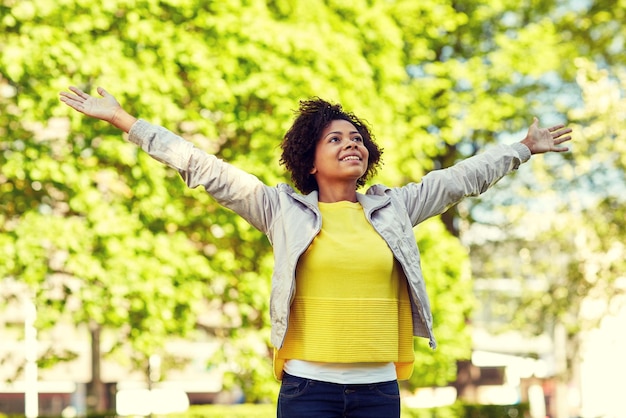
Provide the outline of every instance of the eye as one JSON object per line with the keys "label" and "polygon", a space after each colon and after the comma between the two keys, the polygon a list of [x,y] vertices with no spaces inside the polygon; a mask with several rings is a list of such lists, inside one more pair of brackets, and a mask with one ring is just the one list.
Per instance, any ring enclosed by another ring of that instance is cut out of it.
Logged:
{"label": "eye", "polygon": [[360,136],[356,136],[351,139],[356,142],[361,142],[361,143],[363,142],[363,138]]}
{"label": "eye", "polygon": [[336,136],[334,136],[330,138],[329,141],[330,142],[335,142],[340,141],[340,138]]}

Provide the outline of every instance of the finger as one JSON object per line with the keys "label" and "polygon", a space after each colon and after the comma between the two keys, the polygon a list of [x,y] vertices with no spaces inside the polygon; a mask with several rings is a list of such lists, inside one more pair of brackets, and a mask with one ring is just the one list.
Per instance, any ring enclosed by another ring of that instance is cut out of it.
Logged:
{"label": "finger", "polygon": [[77,87],[71,86],[68,88],[78,96],[84,99],[88,98],[89,96],[89,95]]}
{"label": "finger", "polygon": [[560,124],[553,126],[549,128],[548,129],[549,132],[554,132],[564,127],[566,125]]}
{"label": "finger", "polygon": [[97,92],[103,97],[110,94],[105,90],[105,89],[101,87],[97,87]]}
{"label": "finger", "polygon": [[572,131],[571,127],[566,129],[563,129],[552,133],[553,138],[557,138],[567,134],[570,134]]}
{"label": "finger", "polygon": [[74,102],[78,103],[77,98],[78,97],[74,95],[66,92],[61,92],[60,95],[60,100],[66,103],[74,103]]}
{"label": "finger", "polygon": [[64,96],[59,99],[68,106],[78,111],[82,111],[83,107],[82,102],[77,101],[71,97]]}
{"label": "finger", "polygon": [[80,101],[76,100],[76,96],[64,96],[60,97],[61,102],[74,109],[80,111],[83,107],[82,101]]}

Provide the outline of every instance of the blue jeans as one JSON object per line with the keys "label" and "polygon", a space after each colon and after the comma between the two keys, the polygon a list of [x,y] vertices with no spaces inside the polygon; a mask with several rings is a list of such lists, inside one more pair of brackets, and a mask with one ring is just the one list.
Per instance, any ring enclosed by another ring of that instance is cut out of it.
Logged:
{"label": "blue jeans", "polygon": [[277,418],[400,418],[400,400],[399,387],[397,381],[393,381],[370,384],[340,384],[323,382],[289,375],[285,373],[283,377],[278,400],[277,413]]}

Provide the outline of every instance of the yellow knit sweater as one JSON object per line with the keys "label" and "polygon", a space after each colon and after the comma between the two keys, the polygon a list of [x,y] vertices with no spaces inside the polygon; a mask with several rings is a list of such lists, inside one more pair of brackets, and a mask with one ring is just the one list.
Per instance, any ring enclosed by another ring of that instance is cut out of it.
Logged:
{"label": "yellow knit sweater", "polygon": [[398,379],[407,379],[412,372],[414,359],[411,314],[411,310],[406,281],[398,264],[384,241],[368,222],[359,203],[343,201],[335,203],[319,203],[323,221],[321,231],[299,261],[296,273],[296,295],[292,304],[287,334],[283,347],[275,353],[275,373],[277,378],[281,378],[285,360],[292,359],[323,362],[347,363],[366,362],[395,362]]}

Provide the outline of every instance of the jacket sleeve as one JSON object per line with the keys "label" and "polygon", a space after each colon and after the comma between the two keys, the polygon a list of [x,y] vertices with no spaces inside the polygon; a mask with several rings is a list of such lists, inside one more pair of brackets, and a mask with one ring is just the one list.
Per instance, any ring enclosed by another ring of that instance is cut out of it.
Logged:
{"label": "jacket sleeve", "polygon": [[129,132],[129,141],[139,146],[153,158],[178,171],[189,188],[194,188],[200,185],[222,205],[234,211],[262,232],[267,233],[268,218],[271,213],[271,208],[266,207],[272,199],[267,199],[267,195],[275,190],[265,185],[255,176],[233,166],[197,148],[190,142],[162,127],[151,124],[140,118],[131,128]]}
{"label": "jacket sleeve", "polygon": [[414,226],[429,218],[440,214],[466,197],[479,195],[483,193],[506,175],[518,169],[521,164],[529,160],[531,155],[530,150],[524,145],[520,143],[515,143],[511,145],[499,145],[491,148],[485,152],[462,161],[449,168],[432,171],[425,175],[420,183],[411,183],[396,190],[401,194],[407,208],[409,215]]}

